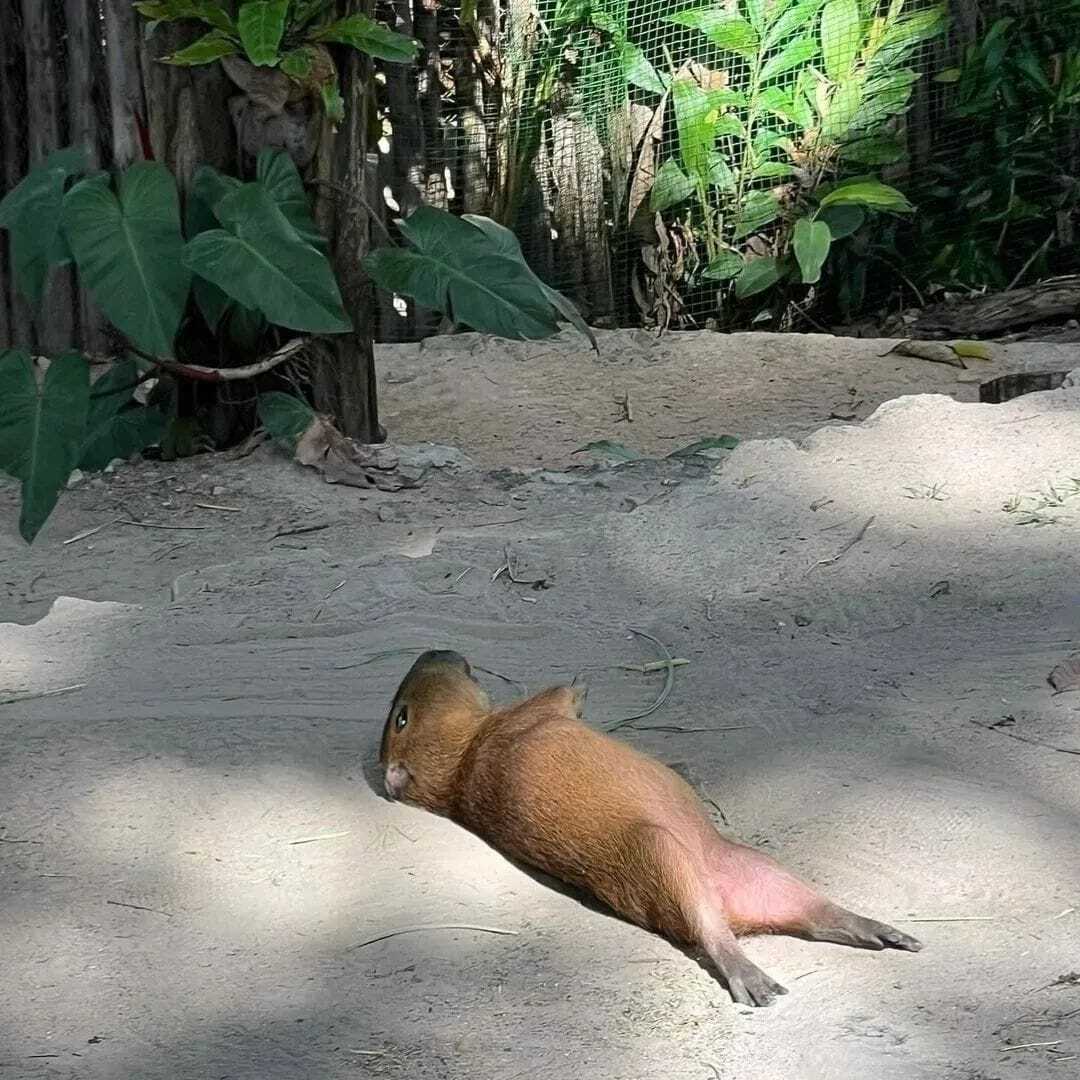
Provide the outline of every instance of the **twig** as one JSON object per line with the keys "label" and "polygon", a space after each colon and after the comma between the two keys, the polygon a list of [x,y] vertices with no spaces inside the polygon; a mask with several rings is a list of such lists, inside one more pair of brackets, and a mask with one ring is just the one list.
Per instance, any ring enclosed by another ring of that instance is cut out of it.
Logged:
{"label": "twig", "polygon": [[510,581],[515,584],[537,587],[544,587],[547,583],[547,578],[526,579],[517,577],[508,545],[504,549],[504,564],[498,568],[492,576],[491,581],[495,581],[505,573]]}
{"label": "twig", "polygon": [[332,527],[335,523],[330,522],[311,525],[281,528],[273,534],[271,540],[282,537],[307,534],[325,530]]}
{"label": "twig", "polygon": [[173,914],[162,910],[144,906],[112,900],[106,900],[107,905],[122,907],[146,912],[159,914],[169,918],[174,917]]}
{"label": "twig", "polygon": [[870,516],[864,523],[855,535],[841,547],[837,553],[832,557],[820,560],[809,569],[813,570],[815,566],[821,566],[835,564],[850,550],[862,540],[875,520],[877,516]]}
{"label": "twig", "polygon": [[151,529],[185,531],[205,530],[211,527],[206,525],[186,525],[166,524],[146,522],[129,519],[116,519],[116,523]]}
{"label": "twig", "polygon": [[814,318],[801,306],[793,300],[789,299],[787,303],[792,307],[808,322],[821,333],[830,335],[830,331]]}
{"label": "twig", "polygon": [[62,546],[67,546],[88,538],[96,534],[105,529],[115,522],[109,521],[100,525],[84,531],[62,542]]}
{"label": "twig", "polygon": [[669,650],[661,641],[649,634],[633,628],[628,628],[630,632],[653,643],[663,655],[666,674],[664,686],[652,706],[643,712],[618,720],[606,726],[605,730],[613,731],[632,723],[637,720],[645,718],[655,713],[665,704],[673,689],[675,674],[675,666],[673,658]]}
{"label": "twig", "polygon": [[243,512],[241,508],[234,507],[215,504],[201,503],[195,503],[194,505],[196,508],[208,510],[235,513]]}
{"label": "twig", "polygon": [[234,368],[216,368],[183,363],[144,352],[129,344],[130,351],[163,370],[198,381],[211,382],[237,381],[254,378],[271,370],[312,344],[313,339],[309,337],[301,337],[291,341],[260,360],[248,365]]}
{"label": "twig", "polygon": [[523,514],[513,518],[500,520],[475,523],[465,525],[462,529],[474,529],[504,525],[516,523],[525,520],[527,516]]}
{"label": "twig", "polygon": [[33,691],[15,695],[5,699],[0,699],[0,705],[10,705],[27,701],[58,696],[77,691],[86,687],[86,682],[46,691]]}
{"label": "twig", "polygon": [[969,722],[985,730],[993,731],[1026,744],[1037,746],[1057,752],[1071,755],[1080,756],[1080,748],[1072,748],[1060,747],[1044,741],[1023,736],[1004,729],[999,726],[985,723],[973,719]]}
{"label": "twig", "polygon": [[997,917],[993,916],[981,917],[983,916],[956,916],[954,917],[912,917],[904,919],[898,919],[897,922],[912,923],[947,923],[970,922],[995,921]]}
{"label": "twig", "polygon": [[1046,239],[1032,254],[1024,264],[1012,280],[1006,287],[1006,292],[1016,288],[1031,266],[1039,256],[1043,254],[1053,240],[1056,234],[1056,230],[1050,232]]}
{"label": "twig", "polygon": [[1063,1040],[1058,1040],[1043,1042],[1034,1042],[1022,1044],[1000,1047],[998,1052],[1005,1053],[1020,1050],[1035,1048],[1052,1047],[1060,1044]]}
{"label": "twig", "polygon": [[312,836],[290,841],[288,842],[290,846],[300,845],[315,842],[345,837],[350,835],[350,831],[344,831],[335,833]]}
{"label": "twig", "polygon": [[388,932],[347,947],[346,951],[358,950],[372,944],[399,936],[420,932],[435,931],[470,931],[505,936],[518,936],[518,931],[480,925],[458,924],[435,924],[406,927]]}

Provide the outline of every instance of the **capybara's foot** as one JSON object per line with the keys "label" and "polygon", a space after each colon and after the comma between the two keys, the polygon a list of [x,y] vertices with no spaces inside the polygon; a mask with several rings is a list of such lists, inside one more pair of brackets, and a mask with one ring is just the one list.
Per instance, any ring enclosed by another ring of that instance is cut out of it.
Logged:
{"label": "capybara's foot", "polygon": [[740,952],[726,950],[719,953],[714,953],[711,958],[718,972],[728,988],[734,1001],[740,1004],[756,1007],[765,1007],[771,1005],[777,996],[787,994],[787,989],[770,977]]}
{"label": "capybara's foot", "polygon": [[833,942],[854,947],[875,950],[890,948],[914,952],[920,951],[923,945],[916,939],[887,924],[863,917],[834,905],[830,904],[825,907],[807,924],[805,936],[812,940]]}

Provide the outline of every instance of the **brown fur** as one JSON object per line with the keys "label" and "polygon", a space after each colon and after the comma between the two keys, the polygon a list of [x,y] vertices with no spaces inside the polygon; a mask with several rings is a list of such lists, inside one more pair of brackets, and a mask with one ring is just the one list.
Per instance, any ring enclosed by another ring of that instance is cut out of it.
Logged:
{"label": "brown fur", "polygon": [[581,722],[582,692],[565,687],[551,689],[510,707],[493,711],[464,659],[452,652],[421,655],[400,686],[384,730],[380,754],[389,793],[455,820],[509,856],[590,892],[626,919],[709,956],[738,1002],[763,1006],[785,990],[749,961],[736,942],[737,933],[775,932],[875,949],[890,947],[917,952],[920,943],[901,932],[838,907],[762,853],[729,840],[717,832],[693,789],[667,767]]}

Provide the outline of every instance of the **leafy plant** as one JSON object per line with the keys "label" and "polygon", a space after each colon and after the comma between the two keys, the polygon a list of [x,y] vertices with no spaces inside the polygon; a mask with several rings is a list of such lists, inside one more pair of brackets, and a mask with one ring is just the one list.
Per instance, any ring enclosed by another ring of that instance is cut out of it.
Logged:
{"label": "leafy plant", "polygon": [[747,299],[784,284],[818,283],[834,242],[855,233],[869,213],[909,214],[914,208],[900,192],[880,181],[879,169],[902,158],[905,149],[892,132],[889,122],[906,110],[918,74],[905,65],[919,46],[944,31],[947,21],[943,4],[908,13],[903,0],[880,4],[875,0],[745,0],[685,8],[662,18],[667,23],[694,31],[698,45],[667,82],[676,151],[659,167],[650,195],[650,210],[687,219],[702,245],[697,279],[729,286],[737,299]]}
{"label": "leafy plant", "polygon": [[911,275],[923,286],[974,289],[1007,286],[1026,274],[1053,273],[1055,248],[1065,252],[1071,244],[1068,222],[1080,208],[1080,186],[1075,149],[1071,163],[1067,157],[1080,123],[1080,3],[1070,0],[1056,6],[1052,17],[1023,9],[994,21],[981,39],[966,49],[959,66],[937,74],[945,95],[945,120],[936,139],[937,150],[913,191],[922,209],[914,249],[905,261]]}
{"label": "leafy plant", "polygon": [[221,0],[142,0],[133,5],[149,21],[148,31],[163,22],[194,21],[211,28],[189,45],[162,59],[167,63],[182,66],[202,66],[230,57],[240,57],[256,67],[278,68],[297,88],[314,90],[322,96],[330,120],[341,120],[344,110],[335,66],[326,45],[341,44],[390,63],[407,63],[416,59],[417,42],[360,13],[337,19],[332,18],[333,0],[243,0],[234,19]]}

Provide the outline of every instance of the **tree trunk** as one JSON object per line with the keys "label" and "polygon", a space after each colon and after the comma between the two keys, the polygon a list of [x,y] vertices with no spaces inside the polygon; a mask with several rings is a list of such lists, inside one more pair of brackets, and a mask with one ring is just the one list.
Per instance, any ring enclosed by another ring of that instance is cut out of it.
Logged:
{"label": "tree trunk", "polygon": [[[64,144],[61,122],[63,104],[56,44],[61,40],[62,26],[54,17],[52,5],[41,0],[22,0],[23,35],[26,51],[25,76],[29,167],[33,168],[43,162],[50,152]],[[41,310],[49,314],[39,322],[41,348],[50,353],[56,353],[75,344],[74,279],[71,268],[53,269],[46,284]]]}
{"label": "tree trunk", "polygon": [[140,61],[140,20],[129,0],[101,0],[105,18],[105,31],[111,129],[112,165],[120,170],[143,157],[140,136],[140,127],[145,121],[145,108]]}
{"label": "tree trunk", "polygon": [[[331,243],[331,257],[345,306],[354,324],[353,332],[327,338],[328,347],[318,351],[314,359],[312,381],[316,409],[333,416],[343,433],[363,443],[383,442],[385,435],[378,422],[372,330],[376,322],[375,287],[361,265],[370,248],[370,217],[366,207],[367,179],[371,169],[378,169],[377,155],[368,153],[372,86],[370,61],[354,50],[339,50],[339,69],[346,116],[335,134],[326,123],[318,161],[319,178],[329,180],[328,188],[320,191],[318,221]],[[370,18],[373,14],[374,0],[363,0],[359,9]]]}
{"label": "tree trunk", "polygon": [[[25,108],[25,87],[21,59],[21,20],[14,6],[5,13],[7,20],[4,33],[0,34],[0,99],[5,105],[0,111],[0,188],[6,195],[20,180],[26,172],[22,124]],[[0,347],[31,348],[33,344],[32,325],[25,303],[18,295],[13,278],[8,231],[0,232],[0,310],[4,321],[0,325]]]}

